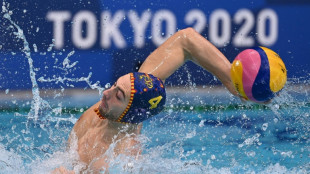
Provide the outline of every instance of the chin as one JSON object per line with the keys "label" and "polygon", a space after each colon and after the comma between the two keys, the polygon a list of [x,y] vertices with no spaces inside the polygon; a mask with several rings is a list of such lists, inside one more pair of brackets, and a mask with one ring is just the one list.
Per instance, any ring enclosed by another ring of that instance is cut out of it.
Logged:
{"label": "chin", "polygon": [[98,108],[101,115],[105,117],[106,117],[107,114],[104,108],[103,108],[101,104],[100,104]]}

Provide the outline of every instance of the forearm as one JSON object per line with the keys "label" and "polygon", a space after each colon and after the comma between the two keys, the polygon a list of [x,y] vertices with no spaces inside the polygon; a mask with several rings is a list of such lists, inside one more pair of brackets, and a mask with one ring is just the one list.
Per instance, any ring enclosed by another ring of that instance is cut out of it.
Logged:
{"label": "forearm", "polygon": [[232,85],[230,74],[231,65],[227,58],[212,44],[198,33],[192,29],[191,30],[190,28],[183,31],[186,39],[185,40],[182,44],[183,48],[187,53],[187,58],[191,60],[205,69],[214,75],[227,87],[229,91],[235,95],[236,95],[236,91],[234,89]]}

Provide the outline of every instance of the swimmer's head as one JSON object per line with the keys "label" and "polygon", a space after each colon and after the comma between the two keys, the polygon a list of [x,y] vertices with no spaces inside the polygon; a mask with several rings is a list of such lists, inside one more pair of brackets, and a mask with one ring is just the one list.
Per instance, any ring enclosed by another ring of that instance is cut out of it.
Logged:
{"label": "swimmer's head", "polygon": [[130,73],[119,78],[115,84],[108,90],[104,91],[102,101],[99,107],[96,111],[98,115],[109,120],[124,123],[139,123],[157,114],[163,110],[166,99],[165,87],[162,81],[158,78],[150,74],[143,73],[137,72],[133,72],[135,73]]}

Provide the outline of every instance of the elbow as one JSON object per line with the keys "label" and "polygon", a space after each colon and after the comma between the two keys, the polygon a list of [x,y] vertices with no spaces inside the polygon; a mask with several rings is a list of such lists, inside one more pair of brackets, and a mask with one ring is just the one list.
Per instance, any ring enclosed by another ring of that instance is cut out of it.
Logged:
{"label": "elbow", "polygon": [[183,29],[178,31],[177,33],[180,35],[181,35],[185,38],[188,38],[186,37],[192,35],[197,34],[197,33],[194,28],[190,27]]}
{"label": "elbow", "polygon": [[197,35],[201,35],[200,34],[196,32],[194,28],[190,27],[183,29],[178,31],[177,34],[180,39],[181,42],[180,42],[182,49],[183,47],[185,60],[192,60],[191,50],[193,46],[193,37],[194,39]]}

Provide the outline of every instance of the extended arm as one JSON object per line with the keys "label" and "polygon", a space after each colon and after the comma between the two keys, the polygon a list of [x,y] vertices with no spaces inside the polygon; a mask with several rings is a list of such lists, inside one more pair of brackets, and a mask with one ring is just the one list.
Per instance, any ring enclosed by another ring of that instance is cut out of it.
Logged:
{"label": "extended arm", "polygon": [[193,29],[191,28],[187,28],[179,31],[172,36],[153,52],[149,55],[138,71],[152,74],[164,80],[177,70],[179,67],[183,65],[186,60],[190,60],[201,66],[205,69],[210,72],[218,78],[226,87],[232,94],[237,95],[230,78],[230,72],[231,64],[223,54],[212,44]]}

